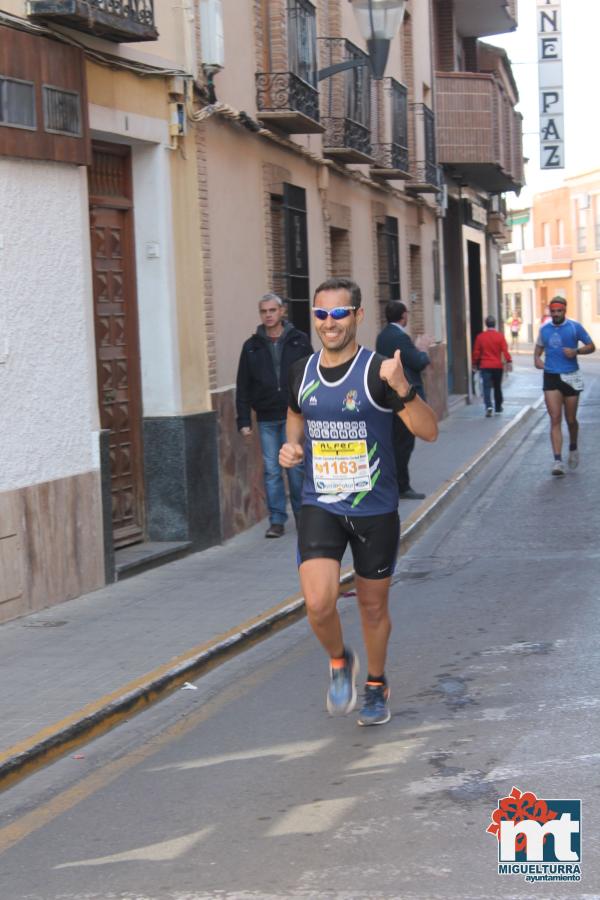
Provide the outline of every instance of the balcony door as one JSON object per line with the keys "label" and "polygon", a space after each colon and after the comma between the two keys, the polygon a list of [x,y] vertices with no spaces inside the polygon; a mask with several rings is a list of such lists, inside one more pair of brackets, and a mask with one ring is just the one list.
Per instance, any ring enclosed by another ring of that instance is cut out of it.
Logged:
{"label": "balcony door", "polygon": [[93,161],[89,177],[90,212],[94,310],[99,405],[102,430],[109,430],[113,537],[115,549],[143,540],[144,524],[140,373],[133,226],[133,204],[131,184],[131,150],[126,146],[95,143],[93,147]]}

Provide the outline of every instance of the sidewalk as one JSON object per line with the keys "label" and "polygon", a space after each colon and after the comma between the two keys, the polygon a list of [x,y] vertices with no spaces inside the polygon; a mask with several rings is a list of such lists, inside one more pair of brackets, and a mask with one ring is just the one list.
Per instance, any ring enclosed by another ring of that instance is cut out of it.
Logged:
{"label": "sidewalk", "polygon": [[[258,635],[303,614],[295,560],[295,528],[289,522],[283,539],[266,541],[264,522],[224,544],[149,571],[77,599],[0,626],[0,671],[4,688],[0,696],[0,789],[152,703],[163,693],[197,677],[201,670]],[[411,461],[412,487],[429,495],[424,502],[400,502],[404,548],[420,534],[468,479],[470,473],[534,412],[532,407],[541,397],[539,374],[529,365],[518,363],[505,385],[504,414],[485,419],[482,405],[461,406],[441,423],[439,440],[434,444],[418,442]],[[342,570],[351,579],[350,558],[345,558]]]}

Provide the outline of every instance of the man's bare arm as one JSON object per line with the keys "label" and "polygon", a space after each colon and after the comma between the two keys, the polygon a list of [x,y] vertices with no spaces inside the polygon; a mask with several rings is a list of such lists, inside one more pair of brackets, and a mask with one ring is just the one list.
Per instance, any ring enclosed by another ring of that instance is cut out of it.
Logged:
{"label": "man's bare arm", "polygon": [[534,364],[536,368],[540,369],[544,369],[544,364],[542,358],[544,351],[544,345],[536,344],[534,352]]}
{"label": "man's bare arm", "polygon": [[[436,414],[430,406],[417,396],[402,409],[397,414],[413,434],[423,440],[432,442],[436,440],[438,435],[438,427]],[[380,372],[380,378],[388,383],[393,390],[401,397],[406,395],[410,389],[410,385],[405,376],[401,360],[401,351],[397,350],[393,358],[385,360],[381,365]]]}
{"label": "man's bare arm", "polygon": [[438,436],[438,426],[437,417],[433,409],[417,395],[413,401],[409,402],[403,409],[397,413],[408,429],[417,437],[428,442],[432,442],[436,440]]}
{"label": "man's bare arm", "polygon": [[592,341],[577,348],[563,348],[563,354],[569,358],[573,358],[578,355],[587,355],[595,352],[595,345]]}
{"label": "man's bare arm", "polygon": [[304,457],[303,445],[304,439],[304,419],[302,415],[288,407],[286,426],[286,433],[287,441],[282,445],[279,455],[279,461],[280,465],[286,468],[291,468],[301,463]]}

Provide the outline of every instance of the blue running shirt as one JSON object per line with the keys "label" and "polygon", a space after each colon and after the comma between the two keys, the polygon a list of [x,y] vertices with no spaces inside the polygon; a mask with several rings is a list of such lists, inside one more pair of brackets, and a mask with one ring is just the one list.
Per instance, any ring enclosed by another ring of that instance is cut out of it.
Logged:
{"label": "blue running shirt", "polygon": [[541,327],[536,345],[544,347],[544,371],[557,374],[575,372],[580,368],[576,357],[571,359],[564,355],[563,348],[577,348],[579,342],[586,344],[591,343],[592,339],[580,323],[566,318],[563,324],[556,326],[550,321]]}
{"label": "blue running shirt", "polygon": [[361,347],[345,375],[336,382],[326,382],[319,372],[320,353],[313,354],[307,361],[298,395],[298,405],[304,418],[305,444],[303,503],[322,507],[336,514],[358,516],[377,515],[396,511],[398,506],[398,491],[392,438],[393,411],[375,403],[368,388],[368,370],[374,354]]}

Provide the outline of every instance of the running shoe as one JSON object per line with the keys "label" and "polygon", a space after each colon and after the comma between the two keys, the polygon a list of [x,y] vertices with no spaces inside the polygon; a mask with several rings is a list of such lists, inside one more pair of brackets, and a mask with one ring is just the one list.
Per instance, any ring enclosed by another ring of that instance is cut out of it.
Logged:
{"label": "running shoe", "polygon": [[359,670],[359,663],[358,658],[352,649],[346,648],[343,662],[335,661],[330,662],[330,681],[327,694],[327,709],[331,716],[348,714],[354,709],[357,700],[356,681]]}
{"label": "running shoe", "polygon": [[488,417],[492,417],[493,413],[493,411],[492,407],[488,407],[486,410],[485,416]]}
{"label": "running shoe", "polygon": [[551,472],[553,476],[561,477],[565,475],[565,467],[564,463],[560,460],[555,460],[553,464]]}
{"label": "running shoe", "polygon": [[374,683],[366,682],[365,686],[363,703],[358,720],[358,724],[362,726],[379,725],[387,723],[391,717],[389,706],[390,689],[387,685],[379,683]]}
{"label": "running shoe", "polygon": [[571,469],[577,469],[579,462],[579,454],[578,450],[573,450],[569,452],[568,459],[568,467]]}

